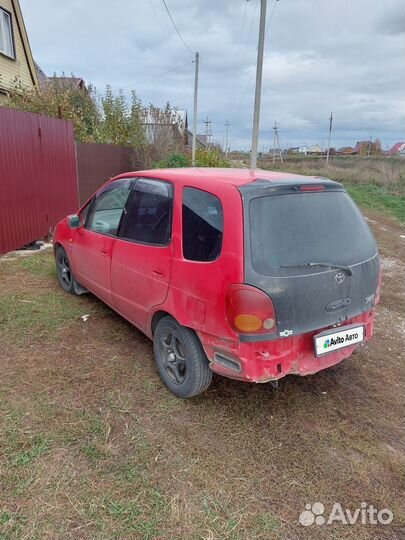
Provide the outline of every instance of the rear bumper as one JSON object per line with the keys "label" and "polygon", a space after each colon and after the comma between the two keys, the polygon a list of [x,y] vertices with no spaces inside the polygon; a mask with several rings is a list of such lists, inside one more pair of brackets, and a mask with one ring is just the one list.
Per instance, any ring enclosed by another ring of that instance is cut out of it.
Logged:
{"label": "rear bumper", "polygon": [[[289,374],[306,375],[312,374],[336,364],[350,356],[359,345],[349,346],[317,358],[314,353],[313,337],[328,328],[323,328],[316,331],[300,335],[270,341],[249,343],[224,339],[200,332],[199,336],[210,361],[212,370],[226,377],[245,381],[262,383],[279,379]],[[350,324],[365,324],[365,342],[371,338],[373,331],[374,309],[349,320],[341,326],[343,327]]]}

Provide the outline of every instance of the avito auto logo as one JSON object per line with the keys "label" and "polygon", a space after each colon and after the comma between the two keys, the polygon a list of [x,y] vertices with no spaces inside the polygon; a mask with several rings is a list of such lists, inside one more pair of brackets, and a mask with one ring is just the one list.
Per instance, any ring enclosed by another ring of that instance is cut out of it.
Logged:
{"label": "avito auto logo", "polygon": [[332,346],[355,340],[359,337],[359,333],[353,333],[349,334],[345,334],[347,335],[345,337],[341,336],[337,336],[336,338],[329,338],[325,340],[324,345],[324,349],[327,349]]}

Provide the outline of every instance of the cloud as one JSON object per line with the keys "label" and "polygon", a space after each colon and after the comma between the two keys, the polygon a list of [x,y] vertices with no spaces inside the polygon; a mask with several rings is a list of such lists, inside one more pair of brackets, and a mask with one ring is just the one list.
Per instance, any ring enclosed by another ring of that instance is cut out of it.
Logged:
{"label": "cloud", "polygon": [[[403,0],[386,0],[380,3],[363,0],[280,0],[276,4],[267,33],[263,78],[260,148],[267,149],[272,143],[274,120],[280,124],[280,135],[284,144],[312,143],[326,141],[330,111],[334,111],[333,145],[342,146],[373,135],[389,145],[404,138],[405,114],[403,103],[403,90],[405,86]],[[193,58],[175,32],[161,0],[120,0],[113,4],[94,0],[57,2],[49,0],[20,0],[34,56],[46,73],[74,72],[101,90],[108,83],[115,88],[135,89],[143,101],[162,105],[168,100],[175,106],[188,109],[191,122],[194,74]],[[200,52],[199,131],[203,131],[206,115],[211,119],[215,139],[222,143],[225,121],[229,120],[232,147],[249,148],[253,110],[259,7],[259,0],[191,0],[166,0],[179,31],[189,47]],[[275,0],[268,0],[268,17],[272,13]]]}

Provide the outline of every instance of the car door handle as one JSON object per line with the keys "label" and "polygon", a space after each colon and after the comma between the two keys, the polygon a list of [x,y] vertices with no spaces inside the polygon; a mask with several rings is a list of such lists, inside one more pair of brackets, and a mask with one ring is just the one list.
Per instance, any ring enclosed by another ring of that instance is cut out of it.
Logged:
{"label": "car door handle", "polygon": [[100,250],[103,255],[108,256],[109,254],[109,250],[105,248],[101,248]]}
{"label": "car door handle", "polygon": [[160,270],[156,269],[154,269],[153,272],[153,274],[157,276],[162,277],[164,276],[164,272]]}

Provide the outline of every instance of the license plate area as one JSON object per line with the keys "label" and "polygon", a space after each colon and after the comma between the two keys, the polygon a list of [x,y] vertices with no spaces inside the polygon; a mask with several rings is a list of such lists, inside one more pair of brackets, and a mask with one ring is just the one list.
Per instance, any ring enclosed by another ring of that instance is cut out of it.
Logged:
{"label": "license plate area", "polygon": [[318,357],[326,355],[336,351],[345,347],[351,346],[364,341],[365,335],[365,329],[364,325],[353,324],[337,329],[329,330],[321,333],[314,336],[314,348],[315,356]]}

